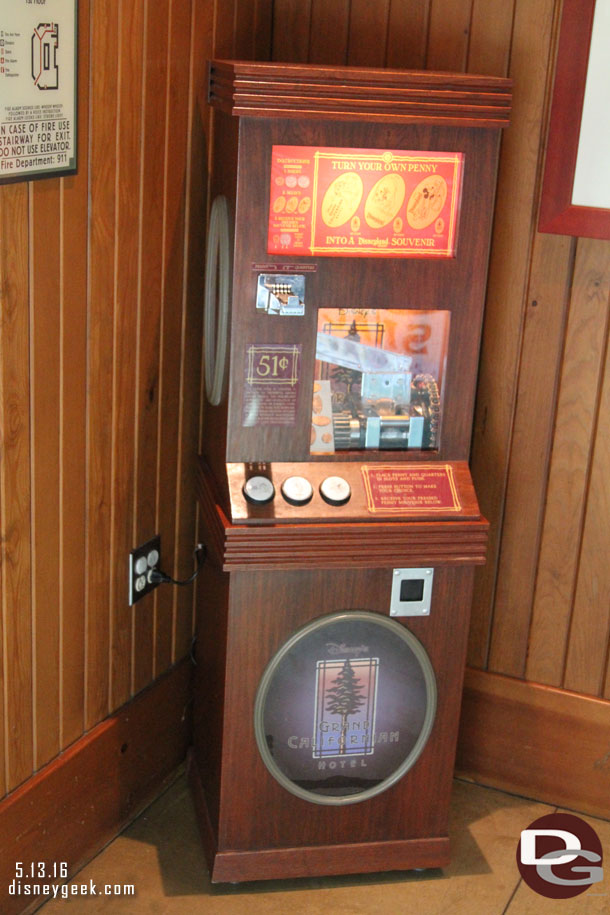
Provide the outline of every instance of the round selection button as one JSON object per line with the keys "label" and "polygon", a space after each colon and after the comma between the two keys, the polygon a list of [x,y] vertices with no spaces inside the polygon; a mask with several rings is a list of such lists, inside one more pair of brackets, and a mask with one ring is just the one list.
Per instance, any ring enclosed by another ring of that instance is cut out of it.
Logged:
{"label": "round selection button", "polygon": [[284,499],[289,503],[295,505],[305,505],[310,501],[313,495],[313,488],[310,482],[306,478],[298,476],[293,476],[288,478],[282,483],[281,490]]}
{"label": "round selection button", "polygon": [[275,497],[275,489],[270,479],[264,476],[253,476],[248,479],[243,487],[243,493],[247,501],[253,504],[261,505],[269,502]]}
{"label": "round selection button", "polygon": [[345,479],[338,476],[331,476],[324,479],[320,486],[320,493],[323,499],[329,504],[339,506],[348,502],[351,496],[351,488],[349,484]]}

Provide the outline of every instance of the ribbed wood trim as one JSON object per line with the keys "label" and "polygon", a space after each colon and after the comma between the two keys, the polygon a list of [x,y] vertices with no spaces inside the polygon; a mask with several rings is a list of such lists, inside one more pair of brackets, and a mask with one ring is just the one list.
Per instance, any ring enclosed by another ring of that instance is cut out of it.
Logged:
{"label": "ribbed wood trim", "polygon": [[232,61],[211,61],[209,72],[209,103],[229,114],[239,116],[360,120],[400,123],[435,123],[452,126],[470,126],[500,128],[508,125],[511,108],[511,81],[501,78],[455,73],[279,64]]}

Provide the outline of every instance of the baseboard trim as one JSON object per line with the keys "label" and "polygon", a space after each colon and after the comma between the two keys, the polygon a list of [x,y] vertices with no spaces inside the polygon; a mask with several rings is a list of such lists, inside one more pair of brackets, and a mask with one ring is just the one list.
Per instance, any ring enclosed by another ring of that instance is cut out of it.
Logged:
{"label": "baseboard trim", "polygon": [[[0,802],[0,894],[2,915],[14,915],[34,910],[50,896],[10,895],[8,889],[15,877],[15,862],[24,862],[24,870],[33,862],[44,862],[48,873],[52,873],[53,863],[66,862],[69,876],[73,874],[122,830],[156,795],[171,778],[185,757],[189,741],[189,715],[191,663],[187,658],[75,743],[57,758]],[[23,878],[22,885],[64,882]]]}
{"label": "baseboard trim", "polygon": [[606,818],[610,817],[610,701],[469,668],[466,672],[456,764],[458,774],[479,783],[556,805]]}

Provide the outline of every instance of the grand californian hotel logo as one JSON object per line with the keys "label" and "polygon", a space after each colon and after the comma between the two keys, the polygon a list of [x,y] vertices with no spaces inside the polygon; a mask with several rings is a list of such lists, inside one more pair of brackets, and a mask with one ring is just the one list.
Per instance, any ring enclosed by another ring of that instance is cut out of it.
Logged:
{"label": "grand californian hotel logo", "polygon": [[363,611],[346,611],[317,619],[296,631],[272,658],[261,679],[255,705],[255,730],[259,751],[270,772],[288,791],[315,803],[338,805],[364,800],[393,785],[413,765],[423,749],[433,726],[436,703],[436,688],[433,670],[423,646],[403,625],[380,614]]}

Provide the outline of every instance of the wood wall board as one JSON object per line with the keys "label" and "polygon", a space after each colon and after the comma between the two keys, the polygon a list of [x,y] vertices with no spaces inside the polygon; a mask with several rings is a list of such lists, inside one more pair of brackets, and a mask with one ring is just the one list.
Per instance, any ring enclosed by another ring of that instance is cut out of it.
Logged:
{"label": "wood wall board", "polygon": [[503,520],[502,547],[498,565],[493,621],[488,664],[491,671],[519,677],[524,677],[531,612],[537,571],[549,459],[554,427],[558,373],[563,351],[565,324],[572,272],[572,243],[570,238],[537,235],[534,244],[521,351],[521,367],[518,379],[506,492],[506,507]]}
{"label": "wood wall board", "polygon": [[139,605],[129,609],[125,597],[125,562],[133,545],[133,520],[135,489],[136,362],[138,299],[139,291],[138,270],[142,249],[142,210],[141,181],[142,157],[142,102],[144,38],[146,22],[144,4],[134,4],[122,9],[119,26],[119,93],[116,112],[117,134],[116,174],[117,204],[115,229],[116,261],[114,311],[112,420],[113,441],[112,450],[111,603],[111,661],[110,708],[114,709],[125,703],[133,692],[133,674],[135,643],[135,621],[139,614]]}
{"label": "wood wall board", "polygon": [[214,37],[212,43],[216,53],[223,57],[232,58],[234,50],[234,29],[236,0],[194,0],[195,5],[200,7],[203,15],[212,25]]}
{"label": "wood wall board", "polygon": [[272,21],[273,11],[273,0],[256,0],[256,7],[254,31],[254,44],[252,57],[256,60],[267,60],[271,58]]}
{"label": "wood wall board", "polygon": [[[159,531],[157,521],[159,494],[157,471],[161,376],[160,345],[164,263],[164,226],[168,204],[166,182],[168,147],[167,120],[168,116],[167,91],[169,66],[168,51],[171,29],[170,13],[174,4],[166,0],[157,0],[146,5],[144,56],[142,85],[141,158],[141,212],[136,322],[135,435],[135,465],[132,548],[147,541]],[[154,667],[155,618],[156,594],[151,593],[134,606],[132,693],[138,692],[152,679]],[[165,553],[163,536],[161,557]],[[176,155],[180,162],[180,152],[177,148]]]}
{"label": "wood wall board", "polygon": [[[273,7],[272,49],[271,59],[280,62],[304,62],[308,60],[312,0],[274,0]],[[215,45],[215,54],[220,56],[220,50]]]}
{"label": "wood wall board", "polygon": [[[77,175],[63,179],[61,187],[62,242],[61,432],[61,530],[60,539],[61,639],[60,646],[61,668],[60,738],[62,750],[84,733],[85,639],[85,613],[87,564],[86,541],[87,458],[86,450],[87,382],[88,163],[89,125],[89,81],[82,78],[79,82],[78,159],[81,166]],[[79,7],[78,55],[81,72],[89,72],[89,0],[81,0]]]}
{"label": "wood wall board", "polygon": [[29,375],[22,368],[29,363],[29,318],[28,314],[29,280],[27,255],[29,235],[28,212],[29,189],[25,182],[0,187],[0,293],[2,297],[2,321],[0,327],[0,418],[2,426],[2,460],[0,464],[0,502],[2,513],[1,563],[4,697],[4,770],[1,777],[5,790],[11,790],[26,779],[32,771],[34,763],[33,733],[31,579],[30,462],[31,446],[29,421],[30,391]]}
{"label": "wood wall board", "polygon": [[60,602],[59,575],[60,538],[58,521],[60,504],[60,332],[61,318],[60,211],[60,178],[32,183],[30,197],[30,363],[31,393],[30,400],[32,491],[32,564],[33,644],[35,767],[40,768],[58,753],[60,748],[59,726],[60,644],[59,606]]}
{"label": "wood wall board", "polygon": [[469,73],[486,73],[498,76],[504,76],[508,73],[515,0],[473,0],[470,28],[470,36],[466,68]]}
{"label": "wood wall board", "polygon": [[311,13],[311,22],[307,60],[311,63],[332,64],[343,64],[347,63],[350,0],[335,0],[329,4],[328,0],[312,0]]}
{"label": "wood wall board", "polygon": [[610,478],[610,350],[606,340],[606,362],[598,409],[584,525],[563,685],[567,689],[591,695],[603,695],[606,683],[610,629],[610,566],[607,548],[610,537],[610,491],[608,485]]}
{"label": "wood wall board", "polygon": [[[158,453],[156,457],[157,497],[157,529],[161,532],[163,567],[174,569],[175,545],[177,470],[177,455],[175,444],[178,438],[180,383],[179,373],[172,370],[175,354],[180,352],[181,338],[185,248],[187,241],[185,220],[187,203],[186,166],[189,137],[189,92],[183,90],[189,83],[192,62],[191,47],[192,10],[188,5],[172,3],[166,104],[167,108],[166,134],[168,146],[172,151],[171,159],[166,155],[164,164],[165,206],[163,234],[163,272],[162,283]],[[165,669],[172,660],[172,639],[176,590],[165,586],[155,592],[154,674]],[[211,40],[211,22],[206,29],[196,32],[199,41]]]}
{"label": "wood wall board", "polygon": [[90,187],[89,230],[88,370],[87,437],[88,473],[87,526],[88,560],[86,618],[86,727],[90,728],[110,712],[110,558],[112,479],[112,426],[108,419],[108,392],[113,390],[113,331],[112,310],[115,286],[115,244],[116,196],[115,167],[117,148],[116,104],[118,80],[119,7],[91,6],[91,50],[90,127],[91,141],[89,163]]}
{"label": "wood wall board", "polygon": [[431,0],[430,17],[426,58],[426,69],[431,70],[441,70],[463,72],[466,68],[470,30],[470,25],[473,0],[462,0],[458,4],[451,0]]}
{"label": "wood wall board", "polygon": [[373,4],[366,0],[351,0],[350,5],[347,63],[351,66],[383,66],[385,62],[388,32],[390,0],[378,0]]}
{"label": "wood wall board", "polygon": [[391,0],[390,5],[385,63],[386,67],[395,67],[409,69],[424,69],[426,57],[430,12],[430,0]]}
{"label": "wood wall board", "polygon": [[610,286],[610,244],[601,241],[582,239],[578,242],[559,391],[537,578],[525,675],[527,679],[559,687],[562,683],[569,627],[578,567],[592,446],[607,333]]}
{"label": "wood wall board", "polygon": [[539,166],[542,125],[549,59],[553,33],[554,0],[539,0],[535,5],[526,0],[516,0],[509,73],[519,87],[514,97],[511,129],[503,137],[491,254],[474,426],[471,466],[482,512],[491,521],[490,548],[487,565],[475,575],[475,592],[470,636],[469,665],[479,668],[486,665],[501,535],[520,353],[535,214],[535,193]]}
{"label": "wood wall board", "polygon": [[471,669],[466,671],[456,766],[459,774],[495,788],[606,818],[610,816],[608,785],[610,762],[608,735],[610,720],[610,702],[487,672]]}
{"label": "wood wall board", "polygon": [[27,910],[31,897],[6,895],[6,889],[15,877],[15,862],[45,862],[48,872],[52,872],[53,862],[67,862],[70,878],[149,804],[163,786],[171,782],[187,751],[189,724],[188,708],[191,670],[190,662],[184,661],[133,701],[102,722],[7,798],[0,802],[0,844],[3,850],[0,860],[0,879],[3,890],[3,915],[16,915]]}
{"label": "wood wall board", "polygon": [[236,59],[254,59],[256,11],[256,0],[235,0],[233,31],[233,50],[232,57]]}

